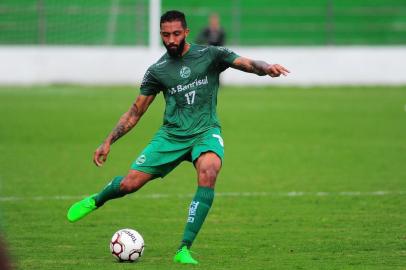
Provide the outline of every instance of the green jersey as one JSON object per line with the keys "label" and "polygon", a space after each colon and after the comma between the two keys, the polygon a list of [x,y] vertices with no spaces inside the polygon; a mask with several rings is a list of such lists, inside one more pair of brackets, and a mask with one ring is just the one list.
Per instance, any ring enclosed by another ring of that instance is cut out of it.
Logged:
{"label": "green jersey", "polygon": [[227,69],[238,56],[229,49],[222,47],[204,46],[192,44],[189,49],[183,57],[171,57],[167,53],[160,58],[156,63],[149,67],[143,79],[140,90],[142,95],[155,95],[162,91],[166,102],[163,124],[161,129],[172,135],[179,136],[189,136],[204,132],[214,127],[220,127],[216,112],[217,98],[219,83],[219,74],[223,71]]}

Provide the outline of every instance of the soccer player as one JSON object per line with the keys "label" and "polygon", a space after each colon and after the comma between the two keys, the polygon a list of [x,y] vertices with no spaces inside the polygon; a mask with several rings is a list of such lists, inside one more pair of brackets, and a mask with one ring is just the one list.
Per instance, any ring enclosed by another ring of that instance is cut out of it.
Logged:
{"label": "soccer player", "polygon": [[146,71],[140,89],[140,94],[127,112],[123,114],[116,126],[94,153],[93,161],[98,166],[102,166],[106,160],[112,144],[132,129],[138,122],[158,93],[162,91],[166,102],[163,124],[151,141],[134,162],[126,177],[117,176],[97,194],[88,197],[72,205],[68,211],[67,217],[69,221],[76,222],[93,211],[100,208],[107,201],[135,192],[152,179],[165,176],[185,160],[192,162],[197,172],[198,187],[190,205],[183,237],[179,248],[174,257],[175,262],[185,264],[195,264],[199,263],[190,255],[190,248],[202,225],[213,203],[216,179],[221,167],[224,154],[224,146],[219,122],[216,113],[217,97],[220,73],[230,67],[262,76],[267,75],[274,77],[288,74],[289,70],[278,64],[269,64],[263,61],[257,61],[242,57],[223,47],[203,46],[187,43],[186,39],[189,33],[184,14],[178,11],[172,10],[162,15],[160,21],[160,32],[163,43],[167,51],[161,58]]}
{"label": "soccer player", "polygon": [[224,30],[220,25],[220,20],[219,15],[214,13],[215,14],[210,15],[209,20],[209,25],[203,29],[202,30],[199,34],[196,40],[196,44],[201,44],[217,46],[224,46],[225,40],[226,35]]}

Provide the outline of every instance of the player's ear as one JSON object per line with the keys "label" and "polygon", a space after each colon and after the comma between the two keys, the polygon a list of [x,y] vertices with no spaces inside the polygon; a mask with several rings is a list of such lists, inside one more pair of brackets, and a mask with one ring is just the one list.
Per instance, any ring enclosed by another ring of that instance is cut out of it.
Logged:
{"label": "player's ear", "polygon": [[189,28],[186,28],[185,31],[185,37],[187,37],[188,36],[190,31]]}

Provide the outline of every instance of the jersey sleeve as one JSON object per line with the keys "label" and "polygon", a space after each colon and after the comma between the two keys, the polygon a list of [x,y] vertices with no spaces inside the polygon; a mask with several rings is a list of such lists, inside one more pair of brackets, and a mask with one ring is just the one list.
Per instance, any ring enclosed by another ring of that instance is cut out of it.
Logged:
{"label": "jersey sleeve", "polygon": [[143,78],[140,88],[140,93],[147,96],[150,95],[155,95],[159,93],[163,88],[162,84],[158,81],[156,77],[154,76],[152,68],[150,66],[146,72]]}
{"label": "jersey sleeve", "polygon": [[238,55],[231,50],[227,48],[223,47],[211,47],[213,48],[215,57],[217,61],[217,66],[220,72],[224,71],[225,70],[231,66],[235,59],[239,57],[239,55]]}

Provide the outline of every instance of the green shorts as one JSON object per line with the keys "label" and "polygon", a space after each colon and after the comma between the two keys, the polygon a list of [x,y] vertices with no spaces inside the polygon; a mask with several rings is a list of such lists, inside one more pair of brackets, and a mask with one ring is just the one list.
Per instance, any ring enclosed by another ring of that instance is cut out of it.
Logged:
{"label": "green shorts", "polygon": [[221,132],[219,128],[212,128],[207,131],[190,137],[184,138],[171,135],[162,130],[159,130],[151,141],[134,162],[132,163],[131,168],[132,169],[151,174],[157,177],[163,177],[170,172],[184,160],[188,161],[195,162],[202,153],[209,152],[215,152],[223,162],[224,154],[224,144],[221,136]]}

